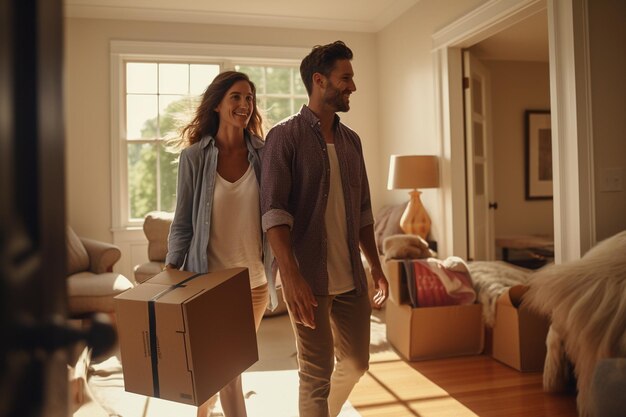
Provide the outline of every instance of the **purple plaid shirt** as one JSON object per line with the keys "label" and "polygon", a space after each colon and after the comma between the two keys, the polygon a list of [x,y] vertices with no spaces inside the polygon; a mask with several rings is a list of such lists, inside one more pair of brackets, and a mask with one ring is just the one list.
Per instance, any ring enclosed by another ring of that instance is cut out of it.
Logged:
{"label": "purple plaid shirt", "polygon": [[[262,226],[264,231],[276,226],[287,225],[291,231],[293,249],[302,275],[308,283],[315,295],[328,295],[327,248],[327,236],[325,228],[325,213],[330,183],[330,168],[326,144],[321,133],[319,120],[305,104],[298,113],[274,126],[268,133],[262,155],[261,195]],[[339,117],[335,115],[335,147],[339,162],[345,203],[349,250],[355,288],[359,294],[367,290],[366,276],[362,264],[359,247],[360,228],[373,224],[373,220],[368,183],[360,139],[355,132],[340,122]]]}

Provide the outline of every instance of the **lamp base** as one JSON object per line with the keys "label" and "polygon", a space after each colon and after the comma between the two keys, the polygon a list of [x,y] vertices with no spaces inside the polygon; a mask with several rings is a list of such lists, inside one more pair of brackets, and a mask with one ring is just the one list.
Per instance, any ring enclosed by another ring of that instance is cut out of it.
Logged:
{"label": "lamp base", "polygon": [[410,198],[409,202],[400,220],[400,228],[407,234],[414,234],[426,239],[429,233],[431,225],[431,220],[421,202],[420,196],[422,192],[415,190],[409,192]]}

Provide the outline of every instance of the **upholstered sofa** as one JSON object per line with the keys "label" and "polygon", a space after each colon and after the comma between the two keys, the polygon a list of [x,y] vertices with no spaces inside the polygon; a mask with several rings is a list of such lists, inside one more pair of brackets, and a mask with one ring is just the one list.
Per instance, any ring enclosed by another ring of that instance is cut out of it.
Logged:
{"label": "upholstered sofa", "polygon": [[92,313],[101,312],[113,315],[114,311],[113,297],[135,286],[128,278],[112,271],[113,266],[121,258],[121,252],[118,247],[109,243],[78,237],[72,228],[68,226],[66,235],[67,255],[67,273],[68,315],[72,317],[78,317]]}

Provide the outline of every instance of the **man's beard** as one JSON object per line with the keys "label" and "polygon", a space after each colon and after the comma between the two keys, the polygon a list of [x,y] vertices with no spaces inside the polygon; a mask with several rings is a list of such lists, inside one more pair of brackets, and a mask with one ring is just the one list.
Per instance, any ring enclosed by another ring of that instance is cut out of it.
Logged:
{"label": "man's beard", "polygon": [[345,112],[349,111],[350,107],[348,102],[344,99],[344,95],[342,91],[341,91],[333,85],[332,85],[327,88],[325,95],[325,103],[335,108],[335,111]]}

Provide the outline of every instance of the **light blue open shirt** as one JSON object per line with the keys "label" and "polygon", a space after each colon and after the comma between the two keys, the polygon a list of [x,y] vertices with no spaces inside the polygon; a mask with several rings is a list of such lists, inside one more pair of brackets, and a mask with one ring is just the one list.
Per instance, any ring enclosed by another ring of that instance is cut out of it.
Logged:
{"label": "light blue open shirt", "polygon": [[[198,273],[208,273],[207,249],[209,242],[213,199],[219,151],[215,144],[215,139],[209,135],[181,151],[179,160],[176,208],[168,239],[168,252],[166,258],[166,264],[182,265],[181,269]],[[269,308],[273,310],[277,304],[277,298],[274,275],[272,271],[272,262],[273,258],[267,237],[263,232],[263,261],[270,294]],[[261,167],[260,153],[264,145],[262,140],[246,131],[244,136],[248,152],[248,160],[254,170],[258,184],[260,183]]]}

